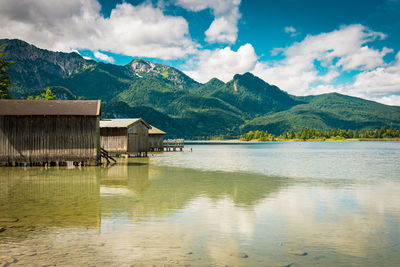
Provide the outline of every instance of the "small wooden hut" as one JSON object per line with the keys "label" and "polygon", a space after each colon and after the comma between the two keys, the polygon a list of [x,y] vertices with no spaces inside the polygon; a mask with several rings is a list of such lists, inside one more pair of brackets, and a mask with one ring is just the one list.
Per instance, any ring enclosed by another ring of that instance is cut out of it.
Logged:
{"label": "small wooden hut", "polygon": [[163,131],[151,125],[151,129],[149,129],[149,150],[152,151],[163,151],[164,147],[163,148],[163,143],[164,135],[167,134]]}
{"label": "small wooden hut", "polygon": [[100,125],[101,147],[103,148],[112,154],[119,154],[141,156],[146,156],[149,149],[149,129],[152,127],[141,118],[132,118],[130,119],[117,119],[101,120]]}
{"label": "small wooden hut", "polygon": [[29,164],[72,161],[79,162],[100,161],[100,143],[99,124],[101,112],[100,100],[88,101],[54,100],[0,100],[0,162],[15,163],[29,163]]}

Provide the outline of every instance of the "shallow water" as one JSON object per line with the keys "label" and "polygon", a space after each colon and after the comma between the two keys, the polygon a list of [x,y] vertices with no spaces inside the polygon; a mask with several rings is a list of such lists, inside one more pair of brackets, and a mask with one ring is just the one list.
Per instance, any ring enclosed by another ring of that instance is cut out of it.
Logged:
{"label": "shallow water", "polygon": [[352,265],[359,266],[397,266],[400,261],[400,142],[322,142],[318,143],[275,143],[244,145],[186,145],[186,152],[192,147],[194,152],[154,153],[147,159],[122,159],[113,167],[57,168],[0,168],[0,261],[0,265],[10,263],[15,265],[122,266],[175,265],[208,266],[288,266]]}

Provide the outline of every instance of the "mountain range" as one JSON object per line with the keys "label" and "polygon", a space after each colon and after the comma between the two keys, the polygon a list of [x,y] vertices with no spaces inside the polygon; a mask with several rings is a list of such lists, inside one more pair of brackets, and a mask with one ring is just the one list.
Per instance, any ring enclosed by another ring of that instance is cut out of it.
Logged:
{"label": "mountain range", "polygon": [[354,129],[372,129],[390,125],[400,128],[400,107],[383,105],[379,103],[336,93],[298,97],[287,93],[276,86],[270,84],[250,73],[237,74],[227,83],[214,78],[204,84],[197,82],[176,68],[140,59],[135,59],[125,66],[108,64],[84,58],[76,52],[67,53],[44,50],[17,39],[0,39],[0,45],[4,43],[5,59],[14,62],[8,66],[12,84],[10,91],[14,98],[24,98],[41,94],[45,87],[50,87],[58,99],[102,99],[103,118],[141,117],[167,132],[169,137],[202,138],[217,136],[226,138],[237,137],[240,133],[252,130],[265,130],[276,135],[292,129],[296,131],[305,128],[314,128],[326,130],[333,128]]}

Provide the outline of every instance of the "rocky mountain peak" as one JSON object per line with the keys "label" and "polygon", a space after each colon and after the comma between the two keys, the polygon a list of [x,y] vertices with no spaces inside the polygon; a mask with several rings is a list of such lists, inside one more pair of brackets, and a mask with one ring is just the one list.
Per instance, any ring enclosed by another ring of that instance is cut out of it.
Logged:
{"label": "rocky mountain peak", "polygon": [[53,52],[45,49],[41,49],[33,45],[18,39],[0,39],[0,45],[4,45],[5,59],[15,62],[9,66],[9,72],[12,78],[27,87],[33,89],[40,88],[56,80],[67,78],[72,74],[78,72],[87,66],[95,64],[95,61],[84,59],[82,56],[75,52],[70,53],[58,52]]}
{"label": "rocky mountain peak", "polygon": [[141,59],[136,59],[129,63],[129,65],[132,71],[137,72],[148,72],[153,71],[156,69],[157,65],[154,63]]}

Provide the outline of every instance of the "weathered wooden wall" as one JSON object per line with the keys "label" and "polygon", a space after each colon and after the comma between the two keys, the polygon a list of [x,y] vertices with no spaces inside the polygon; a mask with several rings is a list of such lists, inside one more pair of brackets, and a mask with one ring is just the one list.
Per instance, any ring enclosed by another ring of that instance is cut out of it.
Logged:
{"label": "weathered wooden wall", "polygon": [[100,131],[101,139],[101,147],[111,153],[118,153],[122,154],[127,153],[127,129],[125,128],[101,128]]}
{"label": "weathered wooden wall", "polygon": [[31,163],[35,162],[56,161],[87,161],[100,159],[100,140],[99,117],[95,116],[0,116],[0,162],[10,162],[14,161]]}
{"label": "weathered wooden wall", "polygon": [[163,135],[159,134],[155,135],[154,133],[153,135],[149,135],[149,146],[150,150],[154,151],[157,150],[162,150],[163,148]]}
{"label": "weathered wooden wall", "polygon": [[[150,151],[149,150],[149,139],[148,128],[142,123],[135,123],[135,124],[131,126],[128,130],[128,137],[129,135],[128,141],[129,153],[146,152]],[[133,145],[129,145],[130,142]]]}

